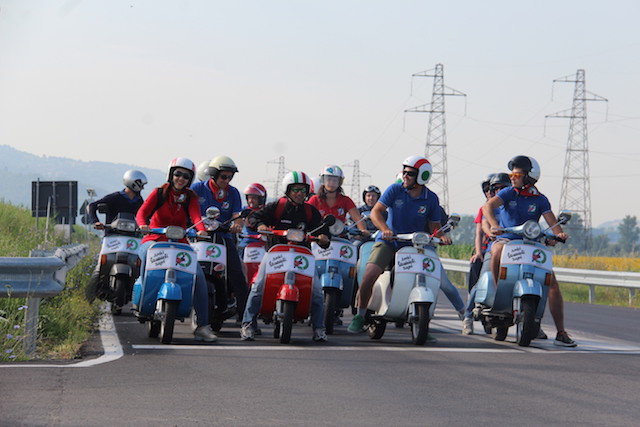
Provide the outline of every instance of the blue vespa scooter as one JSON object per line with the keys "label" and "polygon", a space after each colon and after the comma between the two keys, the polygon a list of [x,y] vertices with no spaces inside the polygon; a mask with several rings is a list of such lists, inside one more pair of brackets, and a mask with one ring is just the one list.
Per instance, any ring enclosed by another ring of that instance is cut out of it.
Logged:
{"label": "blue vespa scooter", "polygon": [[[516,234],[523,239],[512,240],[504,245],[501,257],[498,283],[496,287],[492,273],[486,271],[478,281],[475,299],[474,320],[481,320],[486,332],[495,327],[494,340],[505,341],[510,326],[516,324],[516,340],[519,346],[528,346],[537,335],[546,305],[549,287],[553,276],[552,267],[552,253],[543,242],[553,240],[564,243],[563,239],[559,238],[548,228],[544,231],[536,221],[530,220],[519,226],[504,228],[505,232]],[[562,211],[558,217],[558,225],[566,224],[572,216],[568,211]]]}
{"label": "blue vespa scooter", "polygon": [[[193,298],[198,262],[197,255],[193,248],[187,243],[179,243],[185,237],[196,237],[195,224],[186,230],[181,227],[175,226],[151,229],[150,233],[166,235],[168,241],[154,243],[147,251],[144,277],[139,278],[134,284],[132,306],[135,315],[141,323],[147,323],[148,336],[155,339],[159,336],[163,344],[168,344],[172,342],[175,320],[183,321],[190,315],[193,304]],[[209,208],[205,217],[209,218],[211,208]]]}

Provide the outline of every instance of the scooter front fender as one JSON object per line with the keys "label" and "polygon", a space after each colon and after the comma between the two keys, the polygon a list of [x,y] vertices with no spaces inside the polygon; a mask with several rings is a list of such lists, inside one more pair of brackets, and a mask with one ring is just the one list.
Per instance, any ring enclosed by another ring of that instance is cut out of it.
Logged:
{"label": "scooter front fender", "polygon": [[177,284],[170,282],[164,282],[161,286],[159,292],[158,290],[157,299],[160,300],[160,299],[181,301],[183,299],[181,287]]}
{"label": "scooter front fender", "polygon": [[299,301],[300,296],[298,287],[291,285],[285,284],[281,286],[281,287],[278,293],[277,298],[278,300],[291,301],[295,301],[295,302]]}
{"label": "scooter front fender", "polygon": [[529,279],[520,279],[514,284],[513,293],[513,297],[521,297],[525,295],[532,295],[540,297],[543,295],[542,286],[536,281],[532,279],[528,278]]}
{"label": "scooter front fender", "polygon": [[132,268],[130,265],[121,263],[116,263],[118,264],[113,264],[110,269],[109,275],[114,276],[123,275],[128,277],[132,277],[132,272],[133,274]]}
{"label": "scooter front fender", "polygon": [[343,285],[342,276],[339,274],[323,273],[321,276],[321,286],[324,288],[328,287],[335,288],[341,290],[343,289]]}
{"label": "scooter front fender", "polygon": [[427,302],[431,303],[435,302],[435,296],[432,290],[429,288],[421,286],[417,286],[412,289],[410,293],[408,302],[410,306],[413,303],[422,303]]}

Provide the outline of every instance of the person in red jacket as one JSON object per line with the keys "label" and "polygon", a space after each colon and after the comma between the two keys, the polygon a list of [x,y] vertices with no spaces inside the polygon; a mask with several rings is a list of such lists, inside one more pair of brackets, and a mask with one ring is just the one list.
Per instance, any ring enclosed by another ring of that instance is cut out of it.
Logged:
{"label": "person in red jacket", "polygon": [[[188,217],[195,225],[199,235],[208,236],[205,227],[201,222],[201,215],[198,197],[189,187],[196,173],[196,166],[191,160],[179,157],[172,160],[169,165],[167,182],[150,194],[138,211],[136,220],[142,232],[147,233],[142,242],[139,255],[142,262],[140,275],[144,278],[144,271],[147,250],[155,241],[167,241],[166,235],[148,234],[151,228],[163,228],[171,225],[186,228]],[[214,342],[218,339],[209,326],[207,286],[203,271],[198,267],[197,271],[193,302],[197,320],[197,327],[194,333],[196,341]],[[181,243],[189,243],[184,238]]]}

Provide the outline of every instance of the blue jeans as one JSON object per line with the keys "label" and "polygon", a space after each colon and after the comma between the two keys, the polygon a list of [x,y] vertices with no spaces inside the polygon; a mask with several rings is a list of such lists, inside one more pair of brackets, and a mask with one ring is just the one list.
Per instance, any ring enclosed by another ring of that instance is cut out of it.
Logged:
{"label": "blue jeans", "polygon": [[452,284],[445,271],[443,267],[441,273],[441,280],[440,287],[441,289],[452,304],[454,308],[457,312],[461,312],[465,307],[464,303],[456,287]]}
{"label": "blue jeans", "polygon": [[[266,279],[265,271],[268,254],[265,254],[261,262],[254,282],[248,297],[242,323],[251,323],[255,326],[255,320],[260,310],[264,292],[264,287]],[[321,284],[317,274],[314,274],[312,284],[312,298],[310,310],[311,320],[313,330],[320,329],[324,329],[324,297]]]}
{"label": "blue jeans", "polygon": [[[208,290],[204,273],[201,267],[198,265],[196,272],[196,279],[193,300],[193,307],[196,314],[197,324],[199,326],[203,326],[209,324],[208,299]],[[139,256],[141,260],[140,276],[144,281],[144,276],[146,261],[146,255],[149,248],[156,241],[147,241],[140,246],[139,251]]]}

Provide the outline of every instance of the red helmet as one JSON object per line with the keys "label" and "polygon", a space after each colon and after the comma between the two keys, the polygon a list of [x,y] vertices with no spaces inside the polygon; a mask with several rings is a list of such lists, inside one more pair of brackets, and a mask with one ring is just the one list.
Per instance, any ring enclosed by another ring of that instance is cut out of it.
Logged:
{"label": "red helmet", "polygon": [[262,184],[258,183],[252,183],[247,186],[244,190],[245,197],[250,195],[254,195],[259,197],[261,201],[261,205],[265,203],[267,197],[267,193],[266,189]]}
{"label": "red helmet", "polygon": [[421,156],[415,155],[409,157],[402,162],[403,166],[407,166],[414,169],[418,172],[417,179],[417,184],[422,185],[427,184],[432,174],[432,166],[428,160]]}
{"label": "red helmet", "polygon": [[168,167],[168,174],[167,181],[171,183],[173,173],[176,168],[182,168],[191,171],[191,177],[186,186],[190,186],[196,173],[196,165],[189,159],[181,157],[176,158],[172,159]]}

